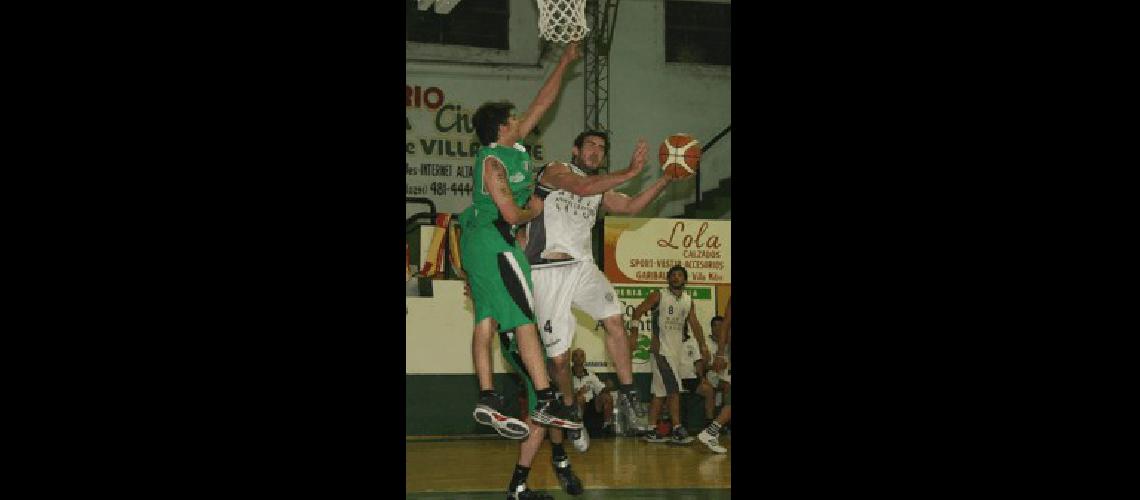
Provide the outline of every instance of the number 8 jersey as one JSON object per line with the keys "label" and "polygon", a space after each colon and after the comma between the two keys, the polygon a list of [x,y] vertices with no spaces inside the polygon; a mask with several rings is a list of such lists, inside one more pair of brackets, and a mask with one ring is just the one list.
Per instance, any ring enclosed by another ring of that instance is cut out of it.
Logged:
{"label": "number 8 jersey", "polygon": [[660,299],[652,311],[652,327],[654,335],[659,337],[659,354],[682,360],[685,356],[685,352],[683,338],[688,335],[688,317],[693,305],[691,296],[683,290],[680,297],[675,296],[667,287],[660,291]]}

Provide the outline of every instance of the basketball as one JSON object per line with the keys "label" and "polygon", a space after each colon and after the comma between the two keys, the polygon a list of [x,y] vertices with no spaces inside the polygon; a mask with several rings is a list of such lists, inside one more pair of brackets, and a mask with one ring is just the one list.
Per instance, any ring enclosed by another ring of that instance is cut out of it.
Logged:
{"label": "basketball", "polygon": [[685,133],[679,133],[668,136],[659,149],[659,159],[662,169],[667,176],[678,179],[684,178],[693,174],[698,170],[701,153],[701,144],[692,136]]}

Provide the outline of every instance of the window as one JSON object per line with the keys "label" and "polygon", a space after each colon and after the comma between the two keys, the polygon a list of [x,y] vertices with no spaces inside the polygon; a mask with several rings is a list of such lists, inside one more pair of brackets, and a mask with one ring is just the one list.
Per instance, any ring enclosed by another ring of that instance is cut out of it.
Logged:
{"label": "window", "polygon": [[665,4],[665,50],[667,62],[689,63],[731,66],[731,5],[726,3],[667,0]]}
{"label": "window", "polygon": [[509,27],[510,15],[509,0],[461,0],[449,14],[435,14],[433,7],[423,11],[417,9],[415,0],[406,0],[406,41],[447,45],[456,45],[505,50],[509,49]]}

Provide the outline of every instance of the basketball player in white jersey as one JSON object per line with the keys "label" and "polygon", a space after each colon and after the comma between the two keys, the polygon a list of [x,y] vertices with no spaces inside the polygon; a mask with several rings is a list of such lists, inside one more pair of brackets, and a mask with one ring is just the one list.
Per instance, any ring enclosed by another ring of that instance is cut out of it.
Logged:
{"label": "basketball player in white jersey", "polygon": [[680,395],[682,367],[690,362],[685,354],[685,345],[683,339],[689,329],[696,338],[702,358],[706,365],[711,361],[701,326],[696,317],[691,296],[683,291],[687,281],[687,269],[678,265],[670,268],[667,274],[668,286],[664,291],[653,291],[634,311],[631,318],[632,328],[636,331],[636,323],[645,312],[652,311],[651,322],[653,334],[653,343],[651,347],[652,391],[654,398],[650,406],[648,423],[653,429],[646,439],[652,442],[662,442],[668,440],[665,436],[660,436],[655,429],[656,419],[663,403],[667,401],[673,425],[671,442],[677,444],[687,444],[693,439],[682,424],[682,414],[680,408]]}
{"label": "basketball player in white jersey", "polygon": [[[674,179],[662,176],[640,193],[632,197],[612,190],[617,186],[635,178],[642,172],[646,159],[647,145],[644,139],[639,140],[628,168],[614,173],[600,174],[597,169],[604,163],[608,149],[608,136],[605,132],[586,131],[579,134],[573,143],[571,163],[550,162],[536,174],[537,184],[535,194],[545,199],[545,211],[527,225],[528,241],[525,253],[531,266],[538,328],[548,355],[553,359],[553,375],[568,407],[574,403],[570,373],[569,350],[572,343],[576,322],[570,308],[575,307],[602,322],[606,332],[605,346],[616,368],[621,396],[616,401],[639,419],[645,415],[633,382],[630,344],[624,328],[621,305],[612,286],[593,260],[592,230],[599,210],[622,214],[634,214],[645,208]],[[577,430],[570,436],[577,440]]]}
{"label": "basketball player in white jersey", "polygon": [[[644,167],[648,147],[644,139],[639,140],[627,169],[602,175],[598,170],[604,163],[608,149],[608,133],[596,131],[584,131],[577,136],[573,145],[571,163],[551,162],[536,173],[536,195],[545,200],[544,213],[528,223],[526,254],[531,270],[538,330],[551,362],[551,373],[567,407],[575,408],[569,356],[576,325],[571,308],[575,307],[602,323],[606,331],[605,346],[618,374],[619,394],[615,402],[622,405],[626,413],[640,419],[645,415],[633,382],[632,367],[632,351],[625,331],[621,305],[612,286],[593,260],[592,230],[600,208],[618,214],[634,214],[646,207],[673,179],[663,176],[640,193],[631,197],[612,189],[640,175]],[[584,451],[589,444],[585,429],[565,432],[578,449]],[[554,456],[555,471],[561,481],[569,467],[568,459]],[[551,429],[551,441],[560,440],[563,431]]]}

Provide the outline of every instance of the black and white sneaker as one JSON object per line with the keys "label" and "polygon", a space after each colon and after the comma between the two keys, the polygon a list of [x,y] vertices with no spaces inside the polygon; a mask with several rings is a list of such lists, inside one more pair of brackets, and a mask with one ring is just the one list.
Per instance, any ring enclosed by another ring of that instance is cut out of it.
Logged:
{"label": "black and white sneaker", "polygon": [[720,444],[717,435],[710,432],[711,428],[707,428],[698,434],[698,439],[712,451],[718,453],[726,453],[727,449]]}
{"label": "black and white sneaker", "polygon": [[567,459],[560,461],[554,461],[554,471],[563,490],[570,495],[581,495],[584,490],[582,483],[579,477],[574,474]]}
{"label": "black and white sneaker", "polygon": [[582,429],[582,423],[580,419],[575,420],[575,416],[570,409],[562,404],[560,400],[553,399],[545,401],[539,401],[535,409],[530,415],[532,420],[537,423],[544,425],[559,427],[569,429]]}
{"label": "black and white sneaker", "polygon": [[474,420],[481,424],[491,426],[502,436],[512,439],[524,439],[529,436],[530,431],[526,423],[518,419],[502,414],[501,409],[504,405],[502,396],[497,394],[493,396],[484,396],[480,398],[473,413]]}

